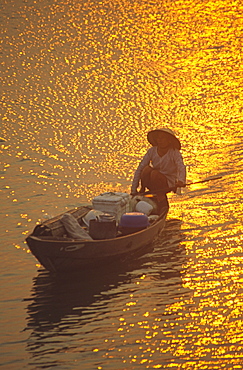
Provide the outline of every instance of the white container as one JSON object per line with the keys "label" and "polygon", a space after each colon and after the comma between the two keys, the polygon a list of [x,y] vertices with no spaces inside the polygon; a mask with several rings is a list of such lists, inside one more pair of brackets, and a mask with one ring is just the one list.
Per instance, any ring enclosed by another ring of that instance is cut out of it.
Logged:
{"label": "white container", "polygon": [[111,215],[115,216],[116,221],[119,222],[122,215],[123,214],[130,211],[130,205],[131,197],[129,194],[120,192],[107,192],[93,198],[92,203],[93,208],[100,211],[111,214]]}
{"label": "white container", "polygon": [[135,209],[137,212],[141,212],[147,215],[148,215],[152,212],[153,208],[153,206],[147,202],[143,201],[139,201],[136,206]]}

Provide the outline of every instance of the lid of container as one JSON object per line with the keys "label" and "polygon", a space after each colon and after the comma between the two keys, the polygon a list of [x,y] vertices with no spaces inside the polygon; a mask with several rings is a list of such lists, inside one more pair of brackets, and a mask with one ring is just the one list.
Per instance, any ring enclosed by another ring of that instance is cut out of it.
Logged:
{"label": "lid of container", "polygon": [[93,207],[94,205],[101,204],[113,205],[116,203],[120,205],[124,205],[127,204],[128,201],[130,201],[130,195],[126,193],[116,192],[106,192],[94,197],[92,200]]}
{"label": "lid of container", "polygon": [[113,222],[115,220],[115,216],[112,215],[108,213],[104,213],[102,214],[101,214],[98,216],[98,220],[101,222]]}

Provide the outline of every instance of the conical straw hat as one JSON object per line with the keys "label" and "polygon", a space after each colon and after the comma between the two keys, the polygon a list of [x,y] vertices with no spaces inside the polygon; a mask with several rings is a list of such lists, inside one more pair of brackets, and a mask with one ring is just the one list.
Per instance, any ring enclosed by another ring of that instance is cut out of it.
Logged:
{"label": "conical straw hat", "polygon": [[161,132],[163,132],[168,134],[171,136],[174,147],[178,149],[179,151],[181,148],[181,144],[178,138],[177,138],[172,130],[168,128],[158,128],[153,130],[152,130],[147,134],[147,138],[149,142],[152,146],[156,146],[157,144],[156,138],[158,133]]}

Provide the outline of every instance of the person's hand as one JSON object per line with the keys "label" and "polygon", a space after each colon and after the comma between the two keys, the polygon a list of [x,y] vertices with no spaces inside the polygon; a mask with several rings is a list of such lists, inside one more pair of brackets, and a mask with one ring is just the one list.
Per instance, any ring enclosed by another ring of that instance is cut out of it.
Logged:
{"label": "person's hand", "polygon": [[176,182],[175,186],[178,187],[186,187],[186,184],[181,181],[177,181],[179,182]]}

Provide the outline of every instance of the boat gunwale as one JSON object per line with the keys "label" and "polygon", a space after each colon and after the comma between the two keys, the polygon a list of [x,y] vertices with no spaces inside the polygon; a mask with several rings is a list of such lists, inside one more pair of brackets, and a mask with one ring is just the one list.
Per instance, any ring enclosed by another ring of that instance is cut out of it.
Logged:
{"label": "boat gunwale", "polygon": [[135,237],[136,236],[141,233],[146,233],[152,230],[159,223],[164,221],[167,215],[168,211],[168,207],[164,207],[161,214],[159,216],[153,223],[146,228],[130,234],[116,236],[115,238],[105,239],[92,239],[94,240],[86,239],[74,239],[69,237],[53,236],[43,236],[39,235],[39,236],[34,235],[34,233],[30,234],[26,239],[28,245],[28,239],[37,240],[35,241],[57,244],[82,244],[84,243],[88,245],[97,244],[103,244],[109,242],[109,243],[114,242],[118,240],[123,240]]}

